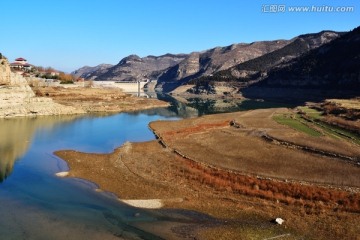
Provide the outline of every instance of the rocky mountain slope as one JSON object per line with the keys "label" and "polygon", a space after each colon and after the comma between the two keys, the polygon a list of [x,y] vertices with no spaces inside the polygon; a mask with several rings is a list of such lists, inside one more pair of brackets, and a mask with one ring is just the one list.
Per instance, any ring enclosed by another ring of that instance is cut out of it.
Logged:
{"label": "rocky mountain slope", "polygon": [[322,31],[321,33],[301,35],[291,40],[290,43],[283,47],[274,51],[267,53],[261,56],[239,64],[225,70],[219,71],[212,75],[204,76],[189,81],[190,84],[195,84],[196,86],[188,91],[195,93],[212,93],[213,91],[212,85],[217,82],[232,82],[248,84],[258,81],[267,77],[269,71],[272,71],[274,68],[287,63],[292,60],[312,50],[332,41],[343,34],[331,31]]}
{"label": "rocky mountain slope", "polygon": [[100,71],[95,71],[88,75],[87,78],[98,80],[127,81],[133,81],[138,80],[142,81],[150,79],[157,79],[158,75],[164,70],[180,62],[185,59],[187,55],[183,54],[167,54],[160,56],[149,56],[141,58],[136,55],[131,55],[122,59],[118,64],[107,69]]}
{"label": "rocky mountain slope", "polygon": [[304,88],[315,88],[348,89],[353,90],[360,89],[360,27],[358,27],[352,31],[345,34],[341,37],[310,52],[286,64],[281,64],[271,71],[266,79],[258,84],[261,86],[272,86]]}
{"label": "rocky mountain slope", "polygon": [[278,65],[289,61],[298,57],[307,52],[331,41],[339,37],[342,34],[331,31],[325,31],[315,34],[301,35],[293,39],[293,41],[284,47],[259,57],[240,64],[226,70],[218,72],[214,77],[221,77],[222,79],[231,80],[244,81],[255,80],[261,77],[266,76],[268,71],[272,69],[273,67]]}
{"label": "rocky mountain slope", "polygon": [[66,106],[59,104],[53,102],[51,98],[42,98],[36,97],[25,78],[20,75],[16,73],[11,72],[10,68],[9,63],[6,58],[1,58],[0,61],[0,118],[4,118],[22,116],[52,115],[65,114],[69,114],[82,113],[83,111],[76,109],[72,107]]}
{"label": "rocky mountain slope", "polygon": [[198,78],[202,76],[208,76],[217,72],[231,67],[238,64],[263,55],[281,48],[285,46],[291,42],[291,40],[277,40],[275,41],[263,41],[246,44],[243,43],[239,44],[235,44],[225,47],[218,47],[202,52],[194,52],[181,62],[165,71],[159,78],[157,87],[162,89],[165,91],[170,91],[183,83],[185,83],[192,79]]}
{"label": "rocky mountain slope", "polygon": [[85,66],[71,73],[73,75],[77,77],[78,77],[91,80],[92,79],[96,78],[97,76],[105,73],[109,68],[113,67],[113,65],[111,64],[102,64],[95,66],[96,67]]}

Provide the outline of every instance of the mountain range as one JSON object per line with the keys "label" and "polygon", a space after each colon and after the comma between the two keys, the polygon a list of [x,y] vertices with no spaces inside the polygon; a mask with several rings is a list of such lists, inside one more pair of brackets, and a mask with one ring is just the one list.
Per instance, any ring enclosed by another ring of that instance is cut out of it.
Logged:
{"label": "mountain range", "polygon": [[96,67],[85,66],[71,73],[73,75],[78,78],[79,77],[90,80],[94,79],[99,75],[104,74],[110,68],[114,66],[115,65],[109,64],[102,64],[95,66]]}
{"label": "mountain range", "polygon": [[149,56],[142,58],[136,55],[131,55],[124,58],[117,64],[115,65],[102,64],[95,67],[84,67],[80,69],[72,73],[74,74],[78,74],[78,76],[86,79],[102,81],[138,81],[153,80],[157,79],[162,72],[163,71],[168,68],[175,65],[184,60],[188,56],[185,54],[167,54],[160,56]]}
{"label": "mountain range", "polygon": [[278,86],[289,87],[293,86],[312,87],[323,85],[335,87],[339,85],[344,86],[358,86],[360,77],[359,73],[360,65],[360,39],[359,35],[360,27],[348,33],[329,31],[323,31],[318,33],[301,35],[289,40],[259,41],[260,42],[234,44],[224,47],[216,47],[208,50],[186,54],[168,54],[160,56],[149,56],[141,58],[135,55],[131,55],[123,59],[116,65],[101,65],[94,67],[83,67],[73,73],[86,79],[101,80],[126,81],[142,80],[157,80],[156,88],[165,92],[170,92],[182,85],[193,85],[192,93],[213,93],[209,91],[196,91],[200,88],[207,88],[215,83],[221,82],[230,83],[240,83],[244,86],[254,85],[259,86]]}

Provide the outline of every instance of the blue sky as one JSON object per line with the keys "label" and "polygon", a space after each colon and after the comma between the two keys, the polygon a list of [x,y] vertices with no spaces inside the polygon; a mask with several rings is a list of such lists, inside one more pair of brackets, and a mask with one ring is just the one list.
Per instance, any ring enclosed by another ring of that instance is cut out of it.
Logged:
{"label": "blue sky", "polygon": [[[1,21],[0,28],[2,33],[0,39],[0,51],[12,61],[17,57],[27,58],[30,63],[46,67],[50,66],[63,71],[72,71],[85,65],[94,66],[101,63],[107,63],[116,64],[124,57],[131,54],[136,54],[142,57],[149,55],[161,55],[167,53],[187,53],[204,50],[218,46],[225,46],[235,43],[279,39],[289,39],[300,34],[316,32],[323,30],[348,31],[360,25],[360,0],[308,0],[304,1],[290,0],[125,0],[0,0]],[[352,12],[289,12],[290,6],[328,6],[332,7],[345,6],[355,7]],[[269,13],[270,6],[281,5],[286,7],[284,12]]]}

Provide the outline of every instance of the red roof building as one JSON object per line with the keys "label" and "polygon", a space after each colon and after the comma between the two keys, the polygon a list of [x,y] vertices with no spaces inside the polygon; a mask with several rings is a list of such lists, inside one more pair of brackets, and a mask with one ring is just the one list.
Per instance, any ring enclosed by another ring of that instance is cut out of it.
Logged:
{"label": "red roof building", "polygon": [[22,59],[21,57],[14,60],[17,62],[26,62],[27,60],[23,58]]}
{"label": "red roof building", "polygon": [[10,67],[17,70],[26,70],[30,71],[31,70],[33,66],[27,63],[27,60],[23,58],[17,58],[16,57],[15,62],[14,62],[10,64]]}

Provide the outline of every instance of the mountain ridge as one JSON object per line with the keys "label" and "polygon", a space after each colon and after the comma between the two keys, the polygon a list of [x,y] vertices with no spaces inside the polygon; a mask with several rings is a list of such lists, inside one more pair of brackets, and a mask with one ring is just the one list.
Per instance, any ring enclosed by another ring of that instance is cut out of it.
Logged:
{"label": "mountain ridge", "polygon": [[339,33],[332,31],[322,31],[314,34],[305,34],[291,39],[291,42],[282,48],[276,50],[262,55],[239,64],[225,70],[219,71],[210,76],[204,76],[200,78],[194,79],[188,83],[200,85],[207,82],[239,82],[250,83],[253,81],[258,81],[267,77],[268,72],[274,67],[280,64],[284,64],[308,52],[334,40],[345,33]]}
{"label": "mountain ridge", "polygon": [[[275,77],[276,73],[280,74],[280,69],[285,68],[293,64],[299,58],[338,39],[347,34],[343,32],[337,32],[329,30],[325,30],[317,33],[310,33],[297,36],[289,40],[260,41],[249,43],[237,43],[222,47],[216,47],[206,50],[184,54],[172,54],[168,53],[160,56],[156,56],[150,55],[142,58],[136,55],[130,55],[120,60],[119,63],[108,68],[103,68],[100,72],[96,70],[87,75],[90,79],[99,80],[128,81],[134,81],[157,80],[156,88],[165,92],[170,92],[180,86],[185,84],[193,84],[196,86],[191,90],[192,94],[197,92],[196,88],[202,85],[208,87],[214,82],[242,82],[246,85],[255,84],[266,79],[268,85],[276,85],[274,80],[269,79],[279,79],[279,77]],[[265,82],[258,85],[266,86]],[[206,91],[202,91],[202,93],[211,93]]]}

